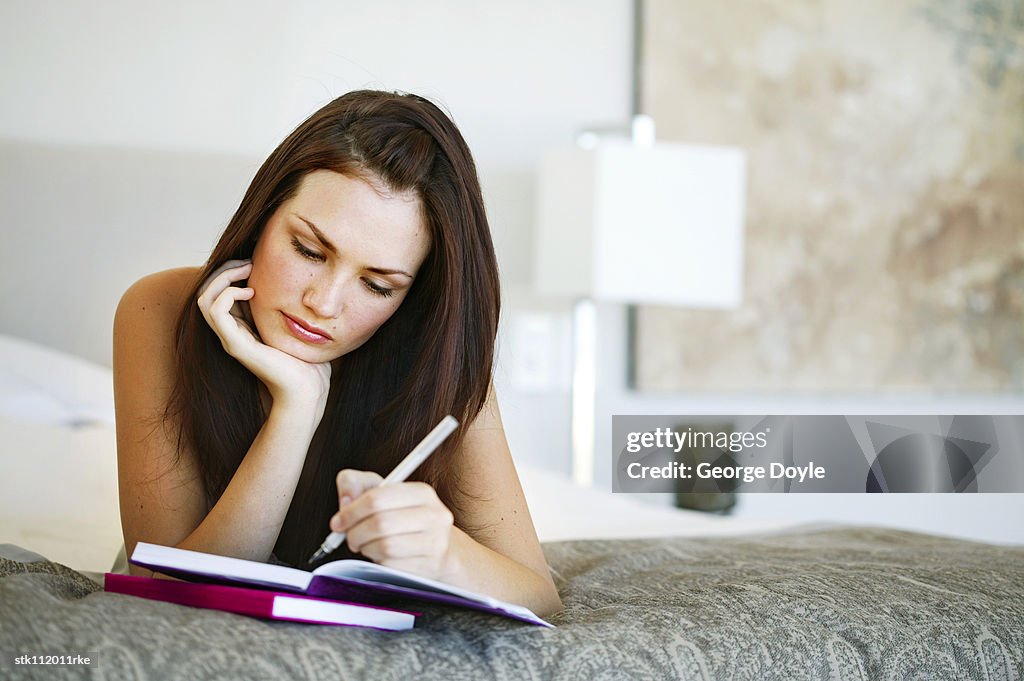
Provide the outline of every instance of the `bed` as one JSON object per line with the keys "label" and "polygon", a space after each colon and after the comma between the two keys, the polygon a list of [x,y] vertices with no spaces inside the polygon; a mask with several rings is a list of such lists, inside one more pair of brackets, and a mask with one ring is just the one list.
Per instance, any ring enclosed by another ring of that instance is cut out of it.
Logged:
{"label": "bed", "polygon": [[[524,488],[566,610],[550,619],[556,629],[533,627],[478,613],[427,605],[414,631],[398,634],[343,627],[320,627],[268,621],[103,593],[96,578],[111,565],[121,541],[117,515],[114,440],[108,370],[14,339],[0,336],[0,436],[6,447],[0,468],[0,678],[197,679],[404,679],[414,676],[427,679],[1024,679],[1024,547],[1000,546],[882,528],[757,522],[657,507],[574,485],[541,471],[522,469]],[[90,654],[92,665],[50,667],[13,665],[15,655]]]}

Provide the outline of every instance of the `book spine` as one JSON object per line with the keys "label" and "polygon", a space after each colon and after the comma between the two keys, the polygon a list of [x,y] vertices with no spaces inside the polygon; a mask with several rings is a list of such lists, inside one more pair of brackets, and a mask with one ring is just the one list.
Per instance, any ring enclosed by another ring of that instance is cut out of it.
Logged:
{"label": "book spine", "polygon": [[108,573],[105,577],[105,591],[118,593],[189,606],[226,611],[260,618],[273,618],[273,606],[275,594],[271,592],[230,588],[159,579],[135,578],[131,576],[112,574]]}
{"label": "book spine", "polygon": [[314,598],[307,596],[233,586],[227,586],[106,573],[104,587],[106,591],[194,607],[218,610],[267,619],[309,623],[359,626],[391,631],[412,629],[419,613],[347,602]]}

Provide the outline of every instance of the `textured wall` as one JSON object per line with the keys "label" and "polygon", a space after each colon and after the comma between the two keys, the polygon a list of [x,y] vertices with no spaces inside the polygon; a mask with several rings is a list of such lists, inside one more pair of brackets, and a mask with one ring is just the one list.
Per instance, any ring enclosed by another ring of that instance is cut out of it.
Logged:
{"label": "textured wall", "polygon": [[637,383],[642,389],[665,390],[1024,393],[1024,4],[1019,0],[764,0],[739,6],[714,0],[645,1],[642,107],[657,120],[659,138],[687,142],[738,145],[747,151],[749,164],[744,305],[727,313],[643,307],[638,316]]}

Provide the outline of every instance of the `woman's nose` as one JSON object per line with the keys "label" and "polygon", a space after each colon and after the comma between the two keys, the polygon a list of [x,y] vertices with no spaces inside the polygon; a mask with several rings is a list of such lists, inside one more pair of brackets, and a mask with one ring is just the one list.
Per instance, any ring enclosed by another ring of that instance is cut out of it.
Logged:
{"label": "woman's nose", "polygon": [[345,290],[345,285],[343,281],[335,280],[324,280],[314,279],[306,289],[303,298],[303,304],[322,319],[332,319],[340,316],[344,308]]}

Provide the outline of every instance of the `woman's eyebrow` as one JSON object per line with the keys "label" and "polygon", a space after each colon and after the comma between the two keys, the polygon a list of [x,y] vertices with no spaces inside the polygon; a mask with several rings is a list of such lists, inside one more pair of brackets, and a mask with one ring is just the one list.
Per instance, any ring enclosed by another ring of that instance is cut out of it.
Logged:
{"label": "woman's eyebrow", "polygon": [[[301,220],[308,226],[315,236],[327,250],[336,255],[338,254],[337,248],[327,238],[311,221],[300,215],[293,213],[293,215]],[[365,268],[372,272],[384,275],[399,274],[404,275],[410,279],[414,279],[412,275],[402,270],[374,267]]]}
{"label": "woman's eyebrow", "polygon": [[336,255],[338,254],[337,249],[317,227],[309,220],[293,212],[293,215],[303,221],[311,230],[316,237],[326,249]]}

